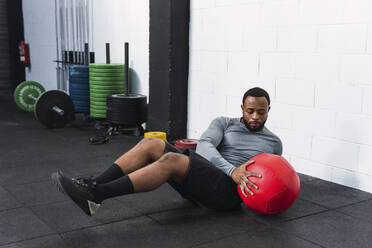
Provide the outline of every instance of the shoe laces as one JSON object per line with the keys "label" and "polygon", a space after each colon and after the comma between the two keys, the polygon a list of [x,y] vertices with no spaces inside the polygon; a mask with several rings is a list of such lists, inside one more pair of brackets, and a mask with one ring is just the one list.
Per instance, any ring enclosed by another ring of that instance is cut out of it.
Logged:
{"label": "shoe laces", "polygon": [[94,181],[92,177],[87,178],[83,177],[79,177],[77,178],[72,178],[72,180],[77,187],[78,187],[85,192],[89,193],[93,193],[90,191],[93,190],[96,186],[97,185],[96,181]]}

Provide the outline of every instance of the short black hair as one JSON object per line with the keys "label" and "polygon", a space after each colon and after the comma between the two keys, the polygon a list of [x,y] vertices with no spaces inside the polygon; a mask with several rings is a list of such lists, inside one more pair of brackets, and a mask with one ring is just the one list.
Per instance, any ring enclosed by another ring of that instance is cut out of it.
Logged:
{"label": "short black hair", "polygon": [[258,97],[265,97],[267,99],[269,107],[270,105],[270,97],[268,93],[263,89],[259,87],[254,87],[245,92],[244,96],[243,97],[242,103],[244,104],[245,99],[249,96]]}

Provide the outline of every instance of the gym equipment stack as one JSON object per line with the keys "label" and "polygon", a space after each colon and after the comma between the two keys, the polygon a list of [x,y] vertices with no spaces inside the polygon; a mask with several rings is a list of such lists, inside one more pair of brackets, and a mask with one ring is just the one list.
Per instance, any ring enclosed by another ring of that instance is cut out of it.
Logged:
{"label": "gym equipment stack", "polygon": [[69,67],[69,93],[72,100],[74,104],[75,112],[78,113],[89,113],[89,106],[90,108],[89,99],[89,67],[85,65],[73,65]]}
{"label": "gym equipment stack", "polygon": [[124,64],[89,64],[89,78],[90,100],[90,116],[94,118],[106,118],[107,106],[107,97],[114,94],[119,94],[125,92],[124,78]]}

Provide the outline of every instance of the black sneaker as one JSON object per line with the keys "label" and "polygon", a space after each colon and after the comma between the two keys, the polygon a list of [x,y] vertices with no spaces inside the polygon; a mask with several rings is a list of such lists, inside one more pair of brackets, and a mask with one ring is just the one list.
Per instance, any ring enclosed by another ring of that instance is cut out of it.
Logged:
{"label": "black sneaker", "polygon": [[94,214],[100,206],[100,202],[95,202],[94,191],[96,184],[95,182],[89,179],[83,178],[70,178],[65,175],[60,171],[51,174],[52,180],[59,190],[68,195],[88,216],[93,216]]}

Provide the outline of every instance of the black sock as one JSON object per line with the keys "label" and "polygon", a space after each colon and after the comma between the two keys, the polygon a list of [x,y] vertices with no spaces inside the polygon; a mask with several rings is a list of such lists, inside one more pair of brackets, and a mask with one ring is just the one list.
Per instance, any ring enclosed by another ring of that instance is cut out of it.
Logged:
{"label": "black sock", "polygon": [[100,202],[106,199],[122,195],[134,193],[133,185],[128,175],[124,176],[119,178],[113,181],[102,184],[97,184],[95,190],[95,194],[96,202]]}
{"label": "black sock", "polygon": [[101,184],[106,183],[121,177],[125,175],[125,174],[117,164],[113,164],[102,173],[94,178],[92,179],[95,181],[99,184]]}

